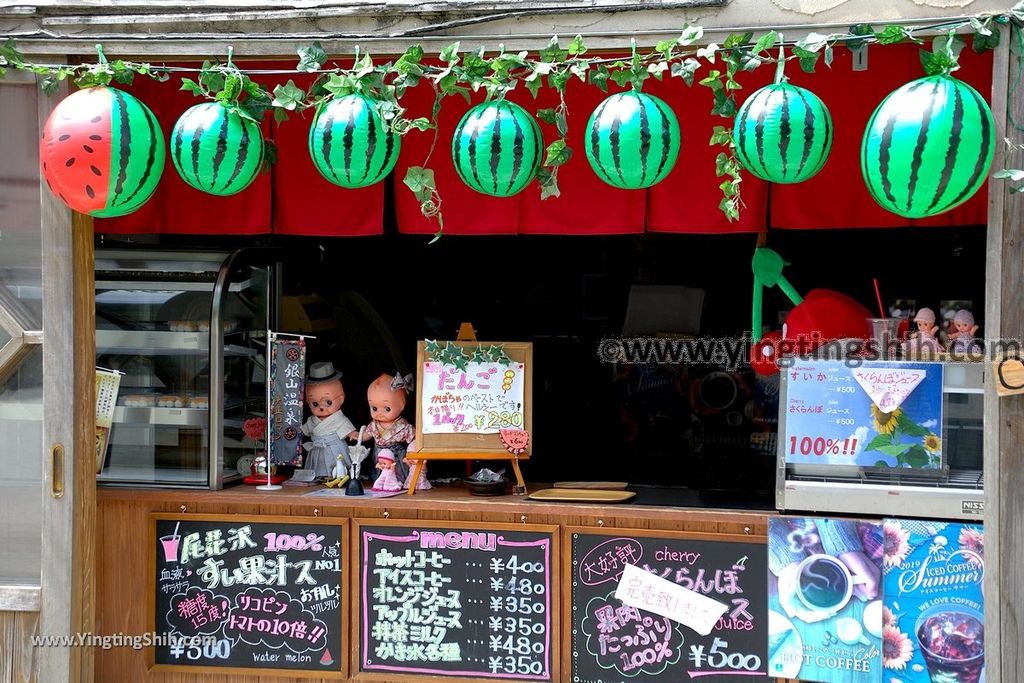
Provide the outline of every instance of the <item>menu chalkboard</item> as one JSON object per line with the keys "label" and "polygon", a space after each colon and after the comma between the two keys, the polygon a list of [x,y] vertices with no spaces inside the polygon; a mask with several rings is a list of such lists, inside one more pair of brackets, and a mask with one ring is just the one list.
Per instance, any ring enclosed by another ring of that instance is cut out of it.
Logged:
{"label": "menu chalkboard", "polygon": [[482,678],[551,680],[553,662],[558,662],[558,601],[556,576],[557,558],[557,526],[460,524],[449,528],[426,525],[375,524],[358,526],[360,599],[359,670],[367,672],[441,674]]}
{"label": "menu chalkboard", "polygon": [[347,574],[342,568],[347,560],[347,522],[290,517],[261,517],[259,523],[236,516],[170,516],[154,514],[151,571],[154,581],[151,619],[156,635],[151,660],[157,668],[182,666],[229,668],[250,671],[279,671],[283,669],[321,672],[326,677],[338,677],[345,672],[345,650]]}
{"label": "menu chalkboard", "polygon": [[[571,547],[571,625],[570,641],[572,680],[576,683],[620,683],[644,681],[741,681],[750,676],[764,676],[767,671],[767,554],[765,541],[743,536],[727,536],[648,531],[569,528]],[[707,636],[660,614],[679,597],[668,593],[639,596],[635,604],[626,604],[615,597],[627,564],[727,606]],[[650,604],[659,614],[635,605]]]}

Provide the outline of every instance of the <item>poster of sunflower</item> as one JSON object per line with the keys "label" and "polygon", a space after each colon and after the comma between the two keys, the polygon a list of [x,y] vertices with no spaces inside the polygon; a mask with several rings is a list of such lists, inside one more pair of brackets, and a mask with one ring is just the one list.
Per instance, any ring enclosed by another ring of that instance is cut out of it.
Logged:
{"label": "poster of sunflower", "polygon": [[883,637],[882,647],[884,678],[887,683],[923,683],[940,682],[977,683],[984,680],[985,655],[983,578],[984,574],[984,534],[981,525],[913,520],[885,519],[883,523],[884,546],[883,563],[884,578]]}
{"label": "poster of sunflower", "polygon": [[787,464],[804,464],[877,468],[909,468],[917,470],[940,470],[944,465],[942,442],[942,402],[943,368],[941,363],[870,361],[859,362],[818,360],[797,362],[786,370],[786,397],[782,446]]}

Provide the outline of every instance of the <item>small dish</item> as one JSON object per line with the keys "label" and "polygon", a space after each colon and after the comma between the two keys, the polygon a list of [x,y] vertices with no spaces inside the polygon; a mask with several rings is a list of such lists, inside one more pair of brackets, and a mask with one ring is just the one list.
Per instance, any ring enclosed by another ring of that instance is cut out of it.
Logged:
{"label": "small dish", "polygon": [[504,495],[506,491],[508,483],[508,479],[503,479],[491,482],[485,482],[466,479],[463,481],[471,495],[482,496],[495,496]]}
{"label": "small dish", "polygon": [[236,463],[237,472],[244,477],[252,474],[251,468],[254,457],[253,455],[244,455],[239,457]]}

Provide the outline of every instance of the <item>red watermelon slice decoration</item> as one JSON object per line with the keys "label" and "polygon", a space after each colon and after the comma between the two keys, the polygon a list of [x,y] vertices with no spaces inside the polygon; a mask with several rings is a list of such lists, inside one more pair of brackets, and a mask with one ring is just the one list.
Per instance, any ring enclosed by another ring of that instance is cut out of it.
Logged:
{"label": "red watermelon slice decoration", "polygon": [[165,143],[157,119],[148,107],[130,94],[114,88],[98,86],[76,92],[59,103],[45,123],[39,150],[43,174],[51,190],[73,210],[97,217],[116,217],[134,212],[152,196],[163,172],[165,159]]}

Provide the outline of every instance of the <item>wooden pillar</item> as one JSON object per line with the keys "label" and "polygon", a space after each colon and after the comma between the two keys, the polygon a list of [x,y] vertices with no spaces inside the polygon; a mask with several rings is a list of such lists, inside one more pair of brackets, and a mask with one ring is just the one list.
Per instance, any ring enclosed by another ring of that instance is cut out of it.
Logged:
{"label": "wooden pillar", "polygon": [[[985,397],[984,442],[986,574],[984,583],[986,635],[986,680],[990,683],[1016,683],[1024,678],[1024,538],[1024,396],[997,397],[989,374]],[[990,178],[986,267],[986,311],[984,337],[988,339],[1024,339],[1024,194],[1011,192],[1011,183]],[[1009,138],[1019,145],[1024,134],[1024,90],[1021,55],[1011,53],[1011,42],[1020,39],[1009,27],[1003,27],[1001,43],[995,54],[992,93],[992,108],[996,123],[997,147],[992,169],[1024,168],[1024,153],[1018,149],[1007,150],[1002,140]]]}

